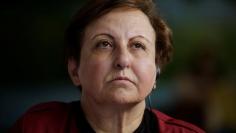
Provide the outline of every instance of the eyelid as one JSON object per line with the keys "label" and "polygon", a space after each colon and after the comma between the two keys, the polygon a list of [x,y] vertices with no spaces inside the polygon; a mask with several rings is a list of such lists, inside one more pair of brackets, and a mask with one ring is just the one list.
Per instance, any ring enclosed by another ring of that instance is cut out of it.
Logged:
{"label": "eyelid", "polygon": [[110,41],[107,39],[100,39],[102,40],[98,40],[96,43],[95,47],[98,48],[105,48],[106,46],[102,44],[105,43],[109,43],[108,46],[109,44],[111,48],[112,46],[113,48],[112,41]]}
{"label": "eyelid", "polygon": [[[132,38],[131,39],[131,40],[141,42],[143,45],[144,43],[142,42],[145,42],[145,44],[152,44],[152,42],[146,37],[142,35],[137,35],[139,36],[136,36]],[[143,41],[140,41],[141,40]]]}
{"label": "eyelid", "polygon": [[113,42],[108,39],[100,39],[96,42],[108,42],[112,44],[112,43]]}
{"label": "eyelid", "polygon": [[138,44],[139,44],[142,49],[145,50],[146,50],[146,47],[144,43],[140,41],[134,41],[132,44],[132,46]]}

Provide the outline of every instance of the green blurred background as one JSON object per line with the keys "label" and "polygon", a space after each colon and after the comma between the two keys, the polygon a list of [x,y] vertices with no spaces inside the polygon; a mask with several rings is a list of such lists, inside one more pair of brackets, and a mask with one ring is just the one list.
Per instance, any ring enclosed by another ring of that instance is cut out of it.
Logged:
{"label": "green blurred background", "polygon": [[[236,0],[157,0],[159,9],[162,15],[173,30],[174,40],[174,55],[172,61],[162,72],[160,80],[157,83],[158,89],[152,95],[152,106],[174,117],[182,119],[191,122],[212,133],[231,133],[236,132],[236,79],[236,63],[235,59],[236,49]],[[58,1],[52,0],[37,0],[31,1],[10,1],[0,2],[1,13],[0,26],[1,39],[0,43],[0,57],[1,61],[0,68],[0,132],[5,132],[29,107],[38,103],[49,101],[63,101],[67,102],[79,99],[79,93],[70,81],[67,73],[63,49],[64,42],[63,37],[64,31],[71,17],[81,5],[84,1],[82,0]]]}

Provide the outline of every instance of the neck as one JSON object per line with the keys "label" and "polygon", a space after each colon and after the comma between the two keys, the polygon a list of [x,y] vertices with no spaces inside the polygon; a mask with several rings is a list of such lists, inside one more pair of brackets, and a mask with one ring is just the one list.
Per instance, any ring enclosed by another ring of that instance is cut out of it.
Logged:
{"label": "neck", "polygon": [[92,128],[98,133],[104,133],[109,132],[120,133],[133,132],[137,129],[141,122],[143,117],[145,106],[145,101],[140,102],[140,103],[125,105],[118,105],[114,104],[110,105],[104,105],[98,104],[91,99],[83,99],[81,96],[81,105],[83,110],[85,114],[85,116]]}

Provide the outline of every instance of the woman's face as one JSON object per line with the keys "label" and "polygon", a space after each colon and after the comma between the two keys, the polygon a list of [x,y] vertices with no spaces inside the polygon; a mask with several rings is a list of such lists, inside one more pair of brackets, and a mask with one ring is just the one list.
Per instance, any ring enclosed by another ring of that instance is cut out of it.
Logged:
{"label": "woman's face", "polygon": [[81,50],[80,64],[78,68],[79,81],[82,86],[82,98],[92,99],[99,103],[116,103],[120,104],[133,103],[144,101],[146,96],[150,93],[155,81],[156,72],[155,55],[155,32],[149,21],[148,17],[141,11],[134,9],[129,9],[119,8],[121,9],[116,9],[101,17],[92,23],[86,28]]}

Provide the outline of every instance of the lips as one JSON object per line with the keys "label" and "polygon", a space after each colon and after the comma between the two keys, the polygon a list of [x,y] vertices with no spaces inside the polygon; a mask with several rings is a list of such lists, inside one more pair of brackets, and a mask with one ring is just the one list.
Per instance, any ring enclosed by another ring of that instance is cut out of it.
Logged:
{"label": "lips", "polygon": [[134,82],[127,77],[119,76],[120,77],[116,77],[109,82],[118,81],[120,81],[125,80],[123,81],[128,81],[134,84]]}

